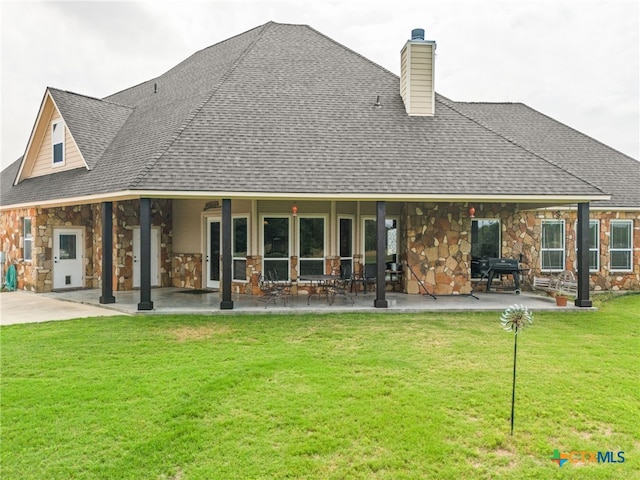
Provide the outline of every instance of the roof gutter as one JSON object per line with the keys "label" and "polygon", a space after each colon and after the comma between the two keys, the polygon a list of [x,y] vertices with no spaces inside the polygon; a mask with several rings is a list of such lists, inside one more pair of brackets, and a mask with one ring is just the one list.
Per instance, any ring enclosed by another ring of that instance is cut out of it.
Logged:
{"label": "roof gutter", "polygon": [[563,204],[571,204],[602,200],[610,200],[612,196],[603,194],[597,195],[486,195],[474,194],[469,195],[461,194],[401,194],[385,193],[381,194],[363,193],[337,193],[263,192],[221,191],[216,192],[208,191],[122,190],[123,191],[73,197],[7,205],[0,206],[1,211],[33,207],[52,207],[99,203],[107,201],[120,201],[143,198],[197,199],[202,198],[212,199],[219,198],[228,198],[234,200],[245,199],[276,200],[288,199],[305,200],[369,201],[414,202],[427,201],[438,202],[476,202],[523,203],[539,203],[552,206]]}

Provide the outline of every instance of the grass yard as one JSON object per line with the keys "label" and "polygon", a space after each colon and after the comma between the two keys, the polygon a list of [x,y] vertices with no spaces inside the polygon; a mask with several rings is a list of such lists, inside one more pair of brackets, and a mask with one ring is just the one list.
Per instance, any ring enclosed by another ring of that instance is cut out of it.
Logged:
{"label": "grass yard", "polygon": [[[513,334],[500,330],[498,313],[464,313],[217,316],[160,316],[114,317],[2,327],[1,332],[2,479],[183,479],[317,478],[552,479],[559,478],[640,479],[640,295],[629,295],[604,302],[599,312],[535,312],[534,325],[519,335],[515,427],[514,437],[509,436],[513,350]],[[550,459],[555,449],[562,453],[581,452],[624,452],[624,463],[567,463],[561,468]]]}

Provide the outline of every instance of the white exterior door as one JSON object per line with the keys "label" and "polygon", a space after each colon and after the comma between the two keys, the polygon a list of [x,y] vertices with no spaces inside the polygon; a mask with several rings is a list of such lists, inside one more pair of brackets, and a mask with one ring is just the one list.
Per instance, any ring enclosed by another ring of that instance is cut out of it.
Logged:
{"label": "white exterior door", "polygon": [[53,289],[76,288],[80,288],[84,286],[83,256],[84,250],[83,233],[83,229],[54,229],[54,242]]}
{"label": "white exterior door", "polygon": [[206,288],[219,288],[220,284],[221,270],[220,266],[221,254],[221,220],[218,218],[206,218],[206,232],[207,238],[206,245],[206,261],[207,267]]}
{"label": "white exterior door", "polygon": [[[159,266],[160,262],[160,257],[159,252],[160,248],[160,230],[157,228],[151,228],[151,261],[150,278],[151,286],[160,286],[160,270]],[[140,288],[140,228],[138,227],[133,229],[133,288]]]}

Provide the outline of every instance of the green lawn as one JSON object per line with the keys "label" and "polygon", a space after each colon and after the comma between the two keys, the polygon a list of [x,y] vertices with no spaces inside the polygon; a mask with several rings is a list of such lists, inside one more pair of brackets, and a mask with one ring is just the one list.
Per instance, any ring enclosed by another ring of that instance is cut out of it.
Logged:
{"label": "green lawn", "polygon": [[[2,423],[2,479],[150,479],[349,478],[520,479],[565,478],[640,479],[640,416],[639,369],[640,295],[629,295],[606,302],[598,312],[536,312],[534,325],[519,335],[517,400],[514,437],[509,434],[513,347],[513,335],[500,329],[498,313],[462,313],[217,316],[159,316],[115,317],[3,327],[1,331],[2,377],[1,417]],[[555,448],[564,454],[573,451],[624,451],[624,463],[566,464],[561,468],[550,460]]]}

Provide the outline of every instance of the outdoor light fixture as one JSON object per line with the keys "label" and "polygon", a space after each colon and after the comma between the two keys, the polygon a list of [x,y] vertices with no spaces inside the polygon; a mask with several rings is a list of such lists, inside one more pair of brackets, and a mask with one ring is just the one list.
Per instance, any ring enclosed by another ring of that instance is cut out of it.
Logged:
{"label": "outdoor light fixture", "polygon": [[475,216],[475,209],[472,205],[469,209],[469,214],[471,218],[474,218]]}
{"label": "outdoor light fixture", "polygon": [[298,208],[295,202],[292,207],[292,213],[293,217],[296,217],[297,215]]}
{"label": "outdoor light fixture", "polygon": [[375,108],[381,108],[382,106],[382,105],[380,101],[380,97],[378,94],[376,101],[374,105]]}
{"label": "outdoor light fixture", "polygon": [[559,211],[556,211],[555,213],[555,217],[556,219],[560,219],[562,215],[563,214]]}

